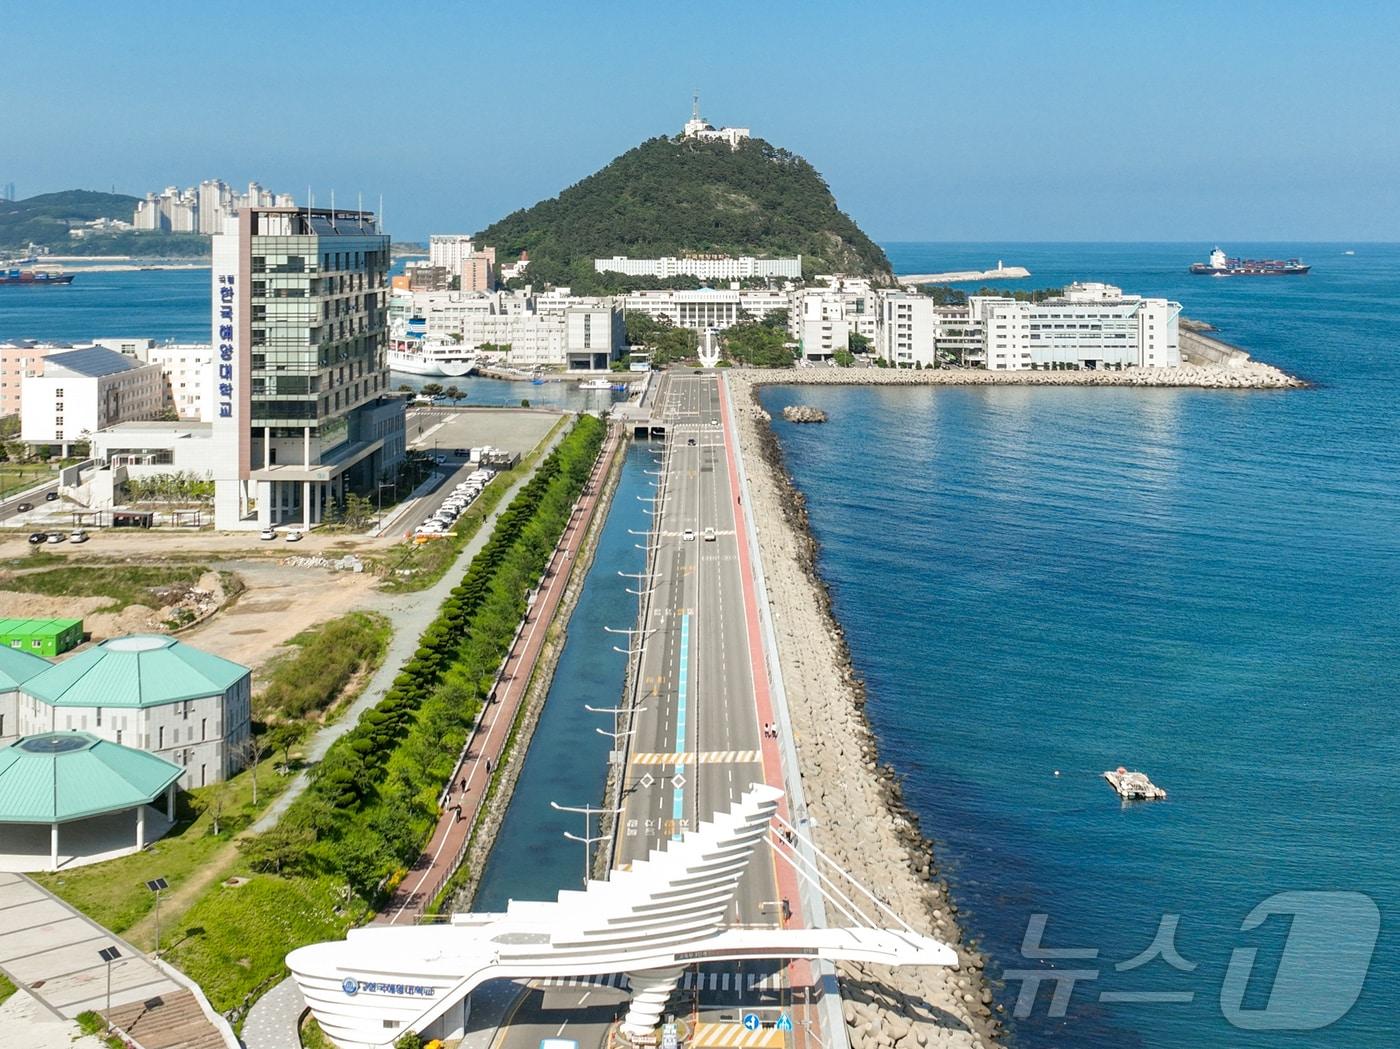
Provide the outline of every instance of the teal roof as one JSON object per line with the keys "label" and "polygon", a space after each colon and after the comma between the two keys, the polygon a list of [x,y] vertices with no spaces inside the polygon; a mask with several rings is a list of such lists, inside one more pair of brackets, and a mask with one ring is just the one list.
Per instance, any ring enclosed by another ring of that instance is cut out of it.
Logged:
{"label": "teal roof", "polygon": [[53,666],[48,660],[26,651],[5,646],[0,646],[0,692],[13,691],[37,675]]}
{"label": "teal roof", "polygon": [[0,822],[37,824],[63,822],[130,809],[157,799],[184,771],[181,767],[149,753],[112,743],[81,732],[62,732],[23,737],[0,750]]}
{"label": "teal roof", "polygon": [[141,708],[220,694],[251,672],[244,666],[207,653],[164,635],[132,635],[108,640],[55,665],[25,682],[23,691],[54,706]]}

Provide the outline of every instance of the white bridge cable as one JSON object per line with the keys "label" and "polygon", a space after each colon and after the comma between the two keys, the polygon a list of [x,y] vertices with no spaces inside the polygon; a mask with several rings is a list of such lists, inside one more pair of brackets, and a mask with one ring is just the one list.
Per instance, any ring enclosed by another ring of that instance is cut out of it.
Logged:
{"label": "white bridge cable", "polygon": [[[801,839],[820,858],[876,906],[880,912],[886,915],[894,921],[906,932],[915,936],[921,935],[900,915],[873,893],[817,846],[810,836],[805,836]],[[794,841],[798,836],[798,830],[780,815],[775,813],[772,819],[794,836]],[[798,853],[796,848],[788,847],[803,864],[809,862]],[[864,911],[853,901],[846,897],[854,908]],[[820,868],[812,864],[814,870],[820,875]],[[833,890],[840,891],[833,883]]]}

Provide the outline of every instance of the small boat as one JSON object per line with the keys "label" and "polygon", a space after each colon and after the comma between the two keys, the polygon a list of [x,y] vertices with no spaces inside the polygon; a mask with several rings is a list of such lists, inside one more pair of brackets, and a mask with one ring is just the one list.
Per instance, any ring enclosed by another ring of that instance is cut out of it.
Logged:
{"label": "small boat", "polygon": [[608,379],[590,379],[580,381],[577,386],[581,390],[610,390],[614,387]]}
{"label": "small boat", "polygon": [[1145,773],[1137,771],[1130,771],[1120,765],[1116,770],[1104,771],[1103,776],[1123,800],[1164,800],[1167,795],[1165,790],[1153,784]]}
{"label": "small boat", "polygon": [[1355,250],[1349,249],[1343,252],[1344,255],[1349,256],[1355,256],[1356,253]]}

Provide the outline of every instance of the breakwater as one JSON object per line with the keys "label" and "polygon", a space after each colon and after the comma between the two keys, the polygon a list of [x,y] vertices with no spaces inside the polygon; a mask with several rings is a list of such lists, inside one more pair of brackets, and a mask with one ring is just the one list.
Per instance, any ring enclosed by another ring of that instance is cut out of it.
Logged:
{"label": "breakwater", "polygon": [[[957,386],[1000,385],[1037,386],[1100,386],[1223,389],[1277,389],[1304,388],[1310,384],[1268,364],[1247,360],[1230,367],[1188,363],[1176,368],[1133,368],[1120,371],[1081,370],[1077,371],[994,371],[966,368],[945,368],[916,370],[872,367],[763,369],[732,369],[729,374],[742,385],[772,384],[785,385],[850,385]],[[745,400],[748,394],[735,385],[736,392]]]}
{"label": "breakwater", "polygon": [[728,375],[741,446],[748,468],[748,498],[755,519],[768,592],[774,606],[778,649],[814,836],[822,849],[920,929],[956,947],[960,961],[959,970],[899,969],[859,964],[840,964],[844,1017],[852,1049],[910,1049],[930,1045],[970,1049],[992,1045],[998,1036],[993,995],[982,974],[984,959],[961,935],[953,902],[916,817],[904,804],[901,787],[892,769],[879,763],[875,739],[864,716],[865,695],[816,567],[817,546],[808,529],[803,497],[788,477],[768,417],[752,398],[756,387],[752,374],[735,371]]}

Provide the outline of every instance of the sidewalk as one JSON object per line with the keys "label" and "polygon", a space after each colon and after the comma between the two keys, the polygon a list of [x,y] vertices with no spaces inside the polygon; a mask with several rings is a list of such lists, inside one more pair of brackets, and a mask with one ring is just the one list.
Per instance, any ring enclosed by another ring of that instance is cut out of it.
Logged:
{"label": "sidewalk", "polygon": [[[379,702],[404,664],[417,649],[421,635],[434,620],[442,603],[461,579],[471,561],[490,539],[497,519],[534,474],[533,468],[511,486],[439,581],[428,590],[409,594],[386,595],[382,600],[365,606],[365,610],[381,613],[391,619],[393,632],[384,660],[358,699],[334,722],[312,737],[304,754],[309,767],[320,761],[335,741],[355,726],[361,713]],[[309,780],[308,770],[304,769],[250,829],[249,833],[262,833],[272,828],[295,799],[305,790]],[[567,426],[561,428],[541,451],[536,465],[543,461],[570,430]]]}
{"label": "sidewalk", "polygon": [[598,495],[620,437],[620,429],[611,426],[587,484],[545,570],[543,583],[529,607],[496,683],[495,700],[483,710],[445,792],[448,802],[428,846],[376,921],[411,924],[422,914],[460,863],[469,844],[471,832],[541,652],[555,612],[568,584],[572,557],[578,552],[598,504]]}
{"label": "sidewalk", "polygon": [[[208,1004],[161,965],[26,877],[16,874],[0,874],[0,966],[15,983],[49,1011],[68,1020],[89,1009],[110,1016],[125,1027],[139,1026],[142,1045],[149,1049],[217,1049],[235,1044],[230,1030],[216,1026],[204,1012]],[[121,956],[109,966],[99,958],[100,949],[116,946]]]}

